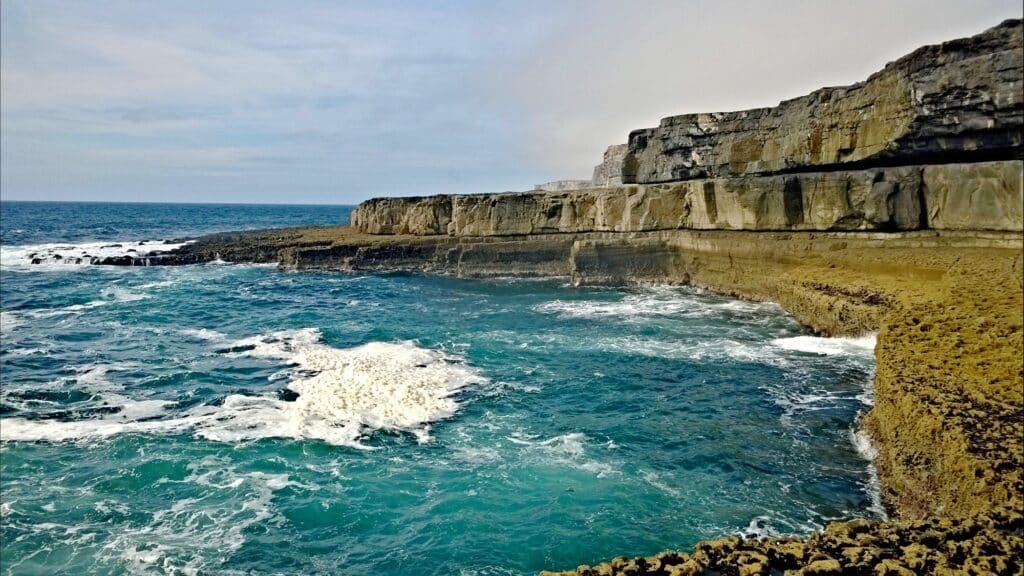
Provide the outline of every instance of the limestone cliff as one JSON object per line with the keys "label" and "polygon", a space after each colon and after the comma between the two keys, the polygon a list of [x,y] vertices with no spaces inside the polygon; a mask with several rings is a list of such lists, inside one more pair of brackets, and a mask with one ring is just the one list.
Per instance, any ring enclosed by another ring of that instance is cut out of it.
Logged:
{"label": "limestone cliff", "polygon": [[1023,230],[1022,161],[914,166],[684,181],[664,184],[623,186],[564,191],[374,199],[363,203],[353,212],[352,225],[364,233],[469,236],[489,236],[610,231],[633,232],[680,229],[768,230],[907,230],[932,229]]}
{"label": "limestone cliff", "polygon": [[862,165],[926,164],[951,161],[1021,158],[1024,60],[1021,20],[1010,20],[978,35],[920,49],[892,63],[863,82],[849,86],[823,89],[782,103],[775,107],[724,113],[679,115],[663,119],[658,127],[631,132],[623,168],[623,182],[650,183],[699,178],[718,178],[782,172],[845,168]]}
{"label": "limestone cliff", "polygon": [[1022,230],[1021,156],[1024,139],[1024,56],[1021,20],[1011,20],[972,37],[923,48],[892,63],[863,82],[845,87],[823,89],[772,108],[714,114],[690,114],[665,118],[659,127],[633,131],[627,145],[610,146],[593,174],[592,187],[580,189],[582,182],[555,183],[540,192],[377,199],[363,203],[353,215],[352,225],[365,233],[470,236],[608,231],[629,232],[677,229],[775,230]]}

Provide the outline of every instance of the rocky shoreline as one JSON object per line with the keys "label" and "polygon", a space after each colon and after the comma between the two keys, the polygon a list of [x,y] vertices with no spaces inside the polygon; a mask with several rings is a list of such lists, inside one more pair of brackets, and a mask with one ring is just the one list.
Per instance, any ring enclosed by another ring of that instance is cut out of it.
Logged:
{"label": "rocky shoreline", "polygon": [[1019,232],[942,231],[882,232],[759,232],[712,230],[528,235],[513,237],[461,237],[363,234],[347,226],[243,232],[207,236],[154,260],[176,265],[217,260],[272,263],[299,270],[398,271],[451,274],[463,277],[560,276],[579,284],[685,283],[744,298],[778,302],[806,326],[826,335],[854,335],[877,330],[875,404],[862,424],[880,450],[875,460],[883,486],[883,499],[894,520],[886,522],[853,521],[833,524],[807,538],[722,539],[700,544],[690,553],[666,552],[654,557],[622,558],[565,574],[769,574],[800,569],[805,574],[1021,573],[1024,539],[1022,466],[1024,462],[1024,382],[1021,375],[1024,296],[1024,236]]}
{"label": "rocky shoreline", "polygon": [[[677,283],[695,285],[744,298],[776,301],[814,331],[833,336],[877,331],[875,404],[861,425],[880,448],[876,460],[890,522],[842,521],[806,538],[723,539],[699,544],[691,553],[666,552],[653,557],[623,558],[562,574],[1024,574],[1024,340],[1024,56],[1021,20],[1010,20],[973,37],[919,49],[856,85],[823,89],[772,108],[717,114],[691,114],[665,118],[658,127],[632,131],[626,144],[610,147],[590,184],[568,181],[533,192],[373,199],[360,205],[348,226],[223,233],[200,238],[172,251],[147,253],[145,265],[177,265],[212,261],[265,262],[296,269],[428,272],[470,277],[564,276],[579,284]],[[141,257],[122,256],[96,264],[142,265]]]}

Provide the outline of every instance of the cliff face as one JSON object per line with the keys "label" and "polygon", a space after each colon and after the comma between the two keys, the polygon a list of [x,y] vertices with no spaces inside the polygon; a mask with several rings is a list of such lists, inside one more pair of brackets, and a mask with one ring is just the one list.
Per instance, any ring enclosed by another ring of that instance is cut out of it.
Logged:
{"label": "cliff face", "polygon": [[353,212],[352,225],[360,231],[372,234],[483,236],[614,231],[633,232],[680,229],[768,230],[997,230],[1020,231],[1024,228],[1021,160],[980,163],[898,167],[675,182],[666,184],[611,187],[546,193],[538,192],[375,199],[363,203]]}
{"label": "cliff face", "polygon": [[362,204],[353,215],[353,226],[365,233],[470,236],[610,231],[629,232],[677,229],[774,230],[1022,230],[1021,156],[1024,139],[1024,56],[1021,21],[1013,19],[973,37],[925,47],[890,64],[864,82],[846,87],[823,89],[772,108],[716,114],[691,114],[665,118],[659,127],[633,131],[627,145],[610,146],[595,171],[592,188],[576,189],[581,183],[524,193],[374,199]]}
{"label": "cliff face", "polygon": [[631,132],[623,170],[623,182],[650,183],[699,178],[735,177],[786,171],[832,169],[862,165],[925,164],[962,160],[1020,158],[1024,56],[1021,49],[1021,21],[1008,21],[974,37],[924,47],[892,63],[863,82],[846,87],[828,88],[785,102],[776,107],[715,114],[689,114],[664,118],[658,127]]}

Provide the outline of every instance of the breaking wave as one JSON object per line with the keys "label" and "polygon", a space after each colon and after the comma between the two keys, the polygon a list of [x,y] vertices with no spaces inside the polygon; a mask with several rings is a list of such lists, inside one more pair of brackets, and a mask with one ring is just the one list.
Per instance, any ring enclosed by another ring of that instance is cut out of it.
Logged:
{"label": "breaking wave", "polygon": [[784,350],[830,356],[835,355],[865,355],[869,356],[873,353],[876,343],[876,336],[872,334],[850,338],[836,337],[832,338],[809,336],[799,336],[774,339],[771,343],[775,346]]}
{"label": "breaking wave", "polygon": [[422,348],[411,342],[373,342],[349,349],[337,349],[322,343],[318,329],[281,331],[236,341],[226,354],[282,361],[289,366],[284,373],[290,379],[288,388],[298,396],[286,400],[276,396],[230,394],[218,405],[201,406],[171,419],[164,408],[172,403],[155,400],[141,401],[124,398],[119,411],[104,418],[70,421],[5,418],[0,427],[0,441],[65,441],[107,437],[127,433],[191,433],[213,441],[236,442],[266,438],[317,439],[331,444],[368,448],[359,441],[369,431],[382,428],[413,433],[422,443],[429,439],[429,423],[453,415],[459,407],[454,395],[465,386],[486,381],[477,371],[457,359],[437,351]]}
{"label": "breaking wave", "polygon": [[0,265],[7,267],[17,267],[35,264],[34,269],[59,267],[89,265],[103,258],[125,256],[145,256],[154,252],[169,251],[183,247],[191,241],[167,240],[144,240],[138,241],[71,243],[52,243],[16,246],[0,245]]}
{"label": "breaking wave", "polygon": [[557,315],[562,318],[599,319],[613,317],[629,320],[656,317],[697,318],[718,316],[731,313],[741,315],[768,312],[777,313],[782,310],[777,304],[736,300],[728,300],[718,297],[710,297],[700,290],[693,288],[681,288],[665,286],[643,288],[627,295],[620,300],[609,301],[593,300],[554,300],[535,306],[534,310],[543,313]]}

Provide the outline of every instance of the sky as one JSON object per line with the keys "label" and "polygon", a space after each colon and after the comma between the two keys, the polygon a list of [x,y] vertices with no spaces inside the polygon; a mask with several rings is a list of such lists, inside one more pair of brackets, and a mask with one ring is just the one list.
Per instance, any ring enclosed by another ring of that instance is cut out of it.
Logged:
{"label": "sky", "polygon": [[606,2],[601,0],[485,1],[268,2],[247,0],[158,2],[4,0],[0,6],[0,197],[6,200],[61,200],[352,204],[368,197],[523,190],[552,179],[587,178],[607,145],[624,142],[632,129],[656,125],[661,117],[682,113],[738,110],[771,105],[821,87],[854,83],[919,46],[974,34],[1023,12],[1019,0],[840,0],[831,2],[700,0]]}

